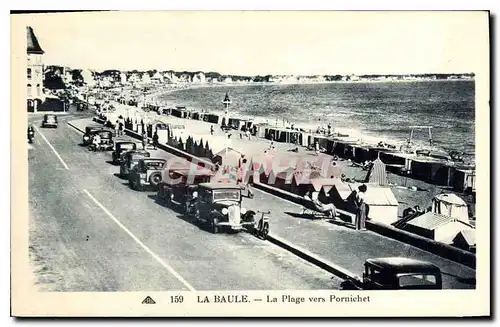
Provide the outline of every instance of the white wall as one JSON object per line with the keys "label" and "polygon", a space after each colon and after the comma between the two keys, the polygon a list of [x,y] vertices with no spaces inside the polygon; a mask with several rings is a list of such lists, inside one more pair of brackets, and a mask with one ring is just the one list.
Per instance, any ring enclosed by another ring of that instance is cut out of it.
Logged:
{"label": "white wall", "polygon": [[369,205],[369,218],[373,221],[374,221],[388,225],[392,224],[398,220],[398,206],[381,206]]}

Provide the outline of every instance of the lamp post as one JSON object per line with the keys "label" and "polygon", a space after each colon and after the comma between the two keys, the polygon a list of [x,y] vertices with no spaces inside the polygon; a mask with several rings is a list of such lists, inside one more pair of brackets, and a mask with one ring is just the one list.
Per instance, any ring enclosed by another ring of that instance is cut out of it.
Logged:
{"label": "lamp post", "polygon": [[[228,121],[228,115],[229,105],[230,105],[232,101],[231,101],[227,92],[226,93],[226,94],[223,101],[221,102],[224,104],[225,110],[224,115],[224,119],[226,126],[229,124]],[[227,164],[228,147],[229,139],[229,133],[226,133],[225,148],[225,160]]]}

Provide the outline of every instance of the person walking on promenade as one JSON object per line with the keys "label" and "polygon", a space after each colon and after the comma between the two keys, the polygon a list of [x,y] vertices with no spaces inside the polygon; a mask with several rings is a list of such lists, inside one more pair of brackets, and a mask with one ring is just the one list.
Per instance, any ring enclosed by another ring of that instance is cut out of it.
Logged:
{"label": "person walking on promenade", "polygon": [[361,184],[363,185],[359,186],[357,193],[356,191],[355,203],[357,211],[356,210],[355,225],[356,230],[366,230],[365,224],[367,217],[368,211],[368,207],[365,201],[365,194],[367,190],[367,186],[365,184]]}
{"label": "person walking on promenade", "polygon": [[120,121],[118,118],[115,123],[114,130],[115,128],[115,135],[118,136],[119,136],[120,132],[119,131]]}
{"label": "person walking on promenade", "polygon": [[153,135],[153,145],[155,150],[156,150],[159,143],[158,140],[159,142],[159,137],[156,131],[155,131]]}
{"label": "person walking on promenade", "polygon": [[120,116],[119,127],[120,135],[123,136],[124,136],[125,122],[125,121],[122,116]]}
{"label": "person walking on promenade", "polygon": [[315,149],[315,154],[318,155],[319,155],[320,149],[319,150],[319,145],[318,141],[315,141],[314,147]]}
{"label": "person walking on promenade", "polygon": [[148,143],[148,139],[146,131],[143,131],[142,138],[142,142],[143,150],[145,150]]}

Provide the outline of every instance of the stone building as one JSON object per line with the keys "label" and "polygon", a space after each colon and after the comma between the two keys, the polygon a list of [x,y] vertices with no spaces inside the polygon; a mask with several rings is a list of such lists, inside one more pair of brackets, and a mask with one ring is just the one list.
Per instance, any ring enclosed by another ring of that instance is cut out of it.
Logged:
{"label": "stone building", "polygon": [[43,57],[44,53],[36,37],[32,28],[28,26],[27,29],[27,108],[29,112],[36,112],[41,103],[44,101],[43,86],[44,73],[43,72]]}

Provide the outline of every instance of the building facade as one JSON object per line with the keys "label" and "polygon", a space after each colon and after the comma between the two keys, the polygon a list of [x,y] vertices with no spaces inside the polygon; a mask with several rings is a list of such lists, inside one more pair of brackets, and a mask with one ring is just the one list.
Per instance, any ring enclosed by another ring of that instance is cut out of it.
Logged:
{"label": "building facade", "polygon": [[27,108],[29,112],[36,112],[41,103],[44,101],[43,86],[44,73],[43,72],[43,57],[44,53],[36,37],[32,28],[28,26],[27,29]]}

